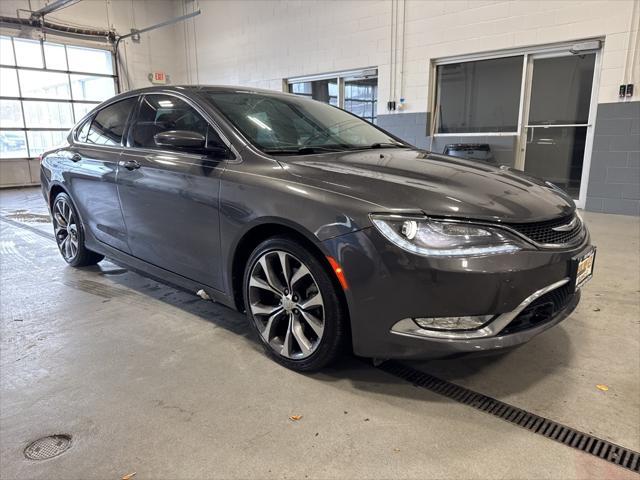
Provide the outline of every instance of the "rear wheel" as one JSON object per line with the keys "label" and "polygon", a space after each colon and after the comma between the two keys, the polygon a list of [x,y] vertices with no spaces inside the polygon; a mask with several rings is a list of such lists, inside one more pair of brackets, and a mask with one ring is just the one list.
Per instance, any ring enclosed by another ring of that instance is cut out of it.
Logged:
{"label": "rear wheel", "polygon": [[101,261],[105,257],[87,249],[84,244],[85,237],[83,228],[76,210],[69,196],[65,193],[60,193],[55,198],[52,210],[54,232],[57,245],[65,261],[71,266],[78,267],[93,265]]}
{"label": "rear wheel", "polygon": [[246,311],[268,354],[282,365],[297,371],[309,371],[318,370],[337,358],[341,352],[345,336],[346,316],[338,295],[337,287],[318,258],[296,242],[286,237],[275,237],[264,242],[255,249],[249,260],[244,278],[244,294]]}

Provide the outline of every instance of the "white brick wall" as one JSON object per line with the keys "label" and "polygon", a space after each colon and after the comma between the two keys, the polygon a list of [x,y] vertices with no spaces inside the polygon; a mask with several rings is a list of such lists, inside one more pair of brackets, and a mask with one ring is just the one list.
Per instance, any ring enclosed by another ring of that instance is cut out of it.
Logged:
{"label": "white brick wall", "polygon": [[[202,15],[180,28],[191,33],[185,46],[184,35],[178,35],[180,57],[194,59],[193,28],[195,28],[195,45],[197,56],[199,83],[249,85],[280,90],[283,78],[371,66],[379,67],[379,113],[384,113],[390,82],[389,72],[391,4],[385,0],[331,1],[201,1]],[[617,101],[618,84],[623,83],[625,63],[631,64],[627,53],[630,31],[637,37],[638,17],[632,22],[633,0],[607,1],[543,1],[481,1],[477,0],[445,1],[406,0],[405,94],[408,111],[427,111],[428,83],[430,60],[441,57],[575,40],[599,36],[605,38],[599,97],[600,103]],[[177,79],[196,82],[195,59],[189,69],[183,60]],[[640,64],[628,82],[640,83]],[[185,8],[183,0],[179,0],[177,10]],[[186,9],[192,8],[192,2],[187,0]]]}
{"label": "white brick wall", "polygon": [[[209,83],[250,85],[281,90],[282,78],[373,66],[379,67],[380,109],[383,114],[389,94],[390,70],[391,4],[389,0],[304,0],[276,1],[254,0],[202,0],[198,3],[203,13],[194,19],[143,35],[142,44],[125,41],[121,51],[127,60],[130,88],[148,86],[147,74],[154,70],[166,71],[175,83]],[[597,36],[605,37],[599,96],[600,103],[617,101],[617,89],[631,63],[630,38],[639,42],[637,8],[635,21],[631,20],[634,0],[593,0],[571,1],[549,0],[497,1],[465,0],[406,0],[406,12],[404,96],[407,100],[407,111],[427,111],[429,66],[432,59],[448,56],[574,40]],[[191,11],[196,3],[190,0],[87,0],[50,15],[50,20],[59,20],[102,28],[115,27],[121,35],[134,27],[140,28]],[[28,8],[29,0],[3,0],[0,4],[0,15],[15,16],[17,8]],[[636,58],[636,71],[628,73],[626,82],[640,84],[640,58]],[[44,4],[44,0],[31,0],[34,9]]]}

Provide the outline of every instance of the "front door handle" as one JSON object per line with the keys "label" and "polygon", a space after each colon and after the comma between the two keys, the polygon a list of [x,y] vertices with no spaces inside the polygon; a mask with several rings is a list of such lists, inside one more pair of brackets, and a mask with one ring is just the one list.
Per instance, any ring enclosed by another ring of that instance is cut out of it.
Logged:
{"label": "front door handle", "polygon": [[120,161],[120,165],[130,171],[138,169],[141,166],[137,161],[133,160],[129,160],[125,161]]}
{"label": "front door handle", "polygon": [[80,154],[76,153],[75,153],[71,156],[71,160],[74,162],[80,162],[78,161],[82,160],[82,156]]}

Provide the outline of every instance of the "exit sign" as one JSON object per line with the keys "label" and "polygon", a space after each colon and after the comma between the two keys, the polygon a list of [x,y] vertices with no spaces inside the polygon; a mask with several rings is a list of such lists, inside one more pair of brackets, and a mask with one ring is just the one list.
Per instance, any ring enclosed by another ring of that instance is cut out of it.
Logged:
{"label": "exit sign", "polygon": [[150,80],[152,84],[159,84],[163,85],[167,83],[167,77],[165,73],[163,72],[154,72],[149,74],[149,80]]}

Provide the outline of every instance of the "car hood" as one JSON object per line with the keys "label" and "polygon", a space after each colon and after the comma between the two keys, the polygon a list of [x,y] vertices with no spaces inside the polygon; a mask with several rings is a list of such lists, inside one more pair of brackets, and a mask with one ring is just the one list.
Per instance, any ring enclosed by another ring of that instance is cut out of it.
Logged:
{"label": "car hood", "polygon": [[569,197],[547,185],[543,181],[514,170],[411,149],[376,149],[369,150],[289,157],[282,157],[278,159],[288,172],[303,183],[339,193],[371,204],[371,211],[384,212],[411,210],[419,210],[429,215],[466,218],[504,222],[527,222],[551,219],[568,215],[576,208]]}

